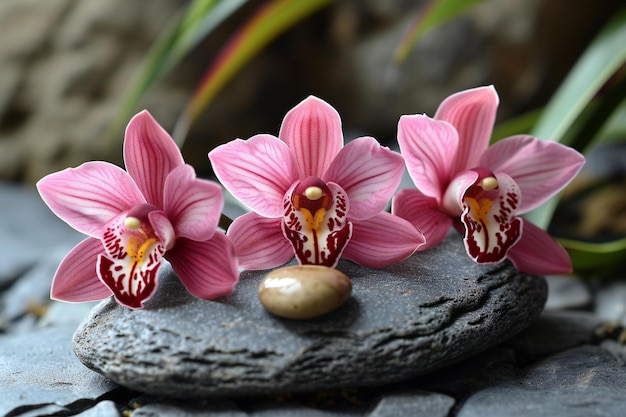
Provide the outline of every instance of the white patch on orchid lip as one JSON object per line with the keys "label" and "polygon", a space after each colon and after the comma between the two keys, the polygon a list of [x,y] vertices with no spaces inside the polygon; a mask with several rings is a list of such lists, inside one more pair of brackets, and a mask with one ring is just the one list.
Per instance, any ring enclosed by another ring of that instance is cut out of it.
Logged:
{"label": "white patch on orchid lip", "polygon": [[129,216],[125,218],[124,222],[124,226],[129,229],[134,230],[138,230],[141,226],[141,222],[138,218],[130,216]]}
{"label": "white patch on orchid lip", "polygon": [[310,200],[317,200],[323,196],[323,191],[320,187],[314,186],[312,186],[305,189],[304,195]]}
{"label": "white patch on orchid lip", "polygon": [[263,284],[263,288],[278,288],[280,293],[286,295],[291,295],[297,292],[301,289],[302,285],[299,281],[293,278],[268,278]]}
{"label": "white patch on orchid lip", "polygon": [[482,180],[480,184],[481,188],[485,191],[491,191],[497,188],[498,186],[498,182],[496,178],[494,177],[487,177]]}

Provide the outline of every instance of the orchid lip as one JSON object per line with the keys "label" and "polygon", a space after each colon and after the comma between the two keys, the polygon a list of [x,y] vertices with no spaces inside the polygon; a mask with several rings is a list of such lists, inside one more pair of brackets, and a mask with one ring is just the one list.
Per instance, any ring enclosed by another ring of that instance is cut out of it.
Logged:
{"label": "orchid lip", "polygon": [[465,209],[461,218],[466,230],[464,241],[469,255],[478,263],[497,263],[504,259],[509,249],[517,243],[521,236],[522,222],[515,214],[520,201],[520,189],[513,179],[503,174],[499,174],[499,179],[490,176],[484,177],[467,189],[463,197]]}
{"label": "orchid lip", "polygon": [[284,235],[290,242],[298,259],[301,264],[314,264],[334,267],[351,237],[352,230],[351,223],[346,219],[349,208],[347,196],[341,187],[333,183],[327,184],[317,177],[311,176],[302,180],[293,186],[291,192],[285,196],[285,212],[282,226]]}

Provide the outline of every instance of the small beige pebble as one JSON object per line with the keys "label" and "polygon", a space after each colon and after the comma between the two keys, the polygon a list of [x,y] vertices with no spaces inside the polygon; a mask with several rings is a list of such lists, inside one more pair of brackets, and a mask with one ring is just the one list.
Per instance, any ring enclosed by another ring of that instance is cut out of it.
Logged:
{"label": "small beige pebble", "polygon": [[336,309],[350,297],[352,286],[350,279],[343,273],[333,268],[316,265],[298,265],[279,268],[268,273],[259,285],[259,298],[263,306],[272,313],[281,317],[293,319],[307,319],[321,316]]}

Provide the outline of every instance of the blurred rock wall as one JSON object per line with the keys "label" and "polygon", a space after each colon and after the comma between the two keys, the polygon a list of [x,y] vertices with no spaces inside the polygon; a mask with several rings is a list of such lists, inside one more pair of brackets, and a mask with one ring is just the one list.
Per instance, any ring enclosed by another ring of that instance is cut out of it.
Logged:
{"label": "blurred rock wall", "polygon": [[[501,96],[500,120],[545,103],[585,46],[622,3],[616,0],[488,0],[464,16],[428,34],[404,63],[399,65],[393,62],[393,51],[426,0],[340,0],[288,31],[248,64],[215,99],[189,133],[182,152],[201,174],[211,170],[206,155],[210,148],[237,137],[245,138],[260,132],[277,134],[284,113],[311,93],[332,103],[342,116],[347,136],[370,134],[387,144],[394,141],[398,117],[404,113],[433,113],[439,102],[453,91],[494,83]],[[33,183],[47,173],[97,158],[121,164],[122,129],[109,141],[104,134],[141,58],[174,14],[186,3],[180,0],[2,0],[0,8],[0,179]],[[144,99],[140,107],[149,109],[166,129],[170,130],[205,68],[236,27],[264,1],[252,1],[197,48],[185,61]]]}

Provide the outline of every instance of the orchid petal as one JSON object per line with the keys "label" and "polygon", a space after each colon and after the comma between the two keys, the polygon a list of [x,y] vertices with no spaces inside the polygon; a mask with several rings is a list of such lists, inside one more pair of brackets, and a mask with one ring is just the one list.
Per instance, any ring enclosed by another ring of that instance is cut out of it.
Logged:
{"label": "orchid petal", "polygon": [[445,193],[442,206],[449,215],[456,217],[461,215],[464,209],[464,205],[463,198],[470,187],[475,184],[479,176],[477,172],[473,170],[469,170],[460,173],[451,181]]}
{"label": "orchid petal", "polygon": [[280,217],[283,211],[282,202],[285,193],[298,177],[298,171],[291,150],[281,141],[271,135],[257,135],[246,141],[238,139],[217,147],[208,154],[216,175],[225,188],[243,203],[259,214],[266,217]]}
{"label": "orchid petal", "polygon": [[523,218],[523,232],[522,237],[518,243],[510,249],[507,256],[513,263],[517,269],[523,272],[536,275],[565,274],[572,272],[572,265],[569,257],[565,249],[558,244],[549,234]]}
{"label": "orchid petal", "polygon": [[435,120],[423,115],[401,116],[398,125],[398,141],[402,154],[406,161],[407,169],[417,188],[425,195],[436,199],[438,203],[441,203],[443,193],[453,173],[452,166],[459,144],[459,138],[456,129],[447,122]]}
{"label": "orchid petal", "polygon": [[148,214],[148,218],[151,225],[158,240],[163,246],[167,250],[174,246],[177,236],[175,230],[168,217],[165,213],[159,210],[155,210]]}
{"label": "orchid petal", "polygon": [[309,96],[286,114],[280,129],[279,138],[286,143],[293,152],[299,169],[300,177],[316,176],[321,178],[343,145],[343,136],[341,128],[341,120],[337,111],[330,105],[317,97]]}
{"label": "orchid petal", "polygon": [[492,132],[499,100],[498,96],[493,86],[489,86],[466,90],[452,95],[443,101],[436,112],[435,119],[449,122],[456,128],[459,138],[459,144],[453,168],[453,174],[460,171],[477,166],[480,157],[488,146]]}
{"label": "orchid petal", "polygon": [[175,168],[184,164],[182,154],[171,137],[145,109],[133,117],[127,126],[124,144],[124,158],[126,169],[140,188],[148,203],[161,207],[163,206],[163,196],[165,180],[169,173]]}
{"label": "orchid petal", "polygon": [[398,262],[407,258],[426,241],[418,229],[405,220],[386,212],[382,212],[366,220],[353,222],[353,236],[343,253],[343,257],[365,266],[375,268],[381,268]]}
{"label": "orchid petal", "polygon": [[480,161],[480,165],[486,167],[495,172],[503,172],[512,177],[519,186],[523,197],[522,205],[518,208],[520,213],[525,213],[539,206],[565,187],[576,175],[584,163],[584,157],[575,150],[561,144],[549,141],[543,141],[528,135],[518,135],[500,141],[493,145],[485,152]]}
{"label": "orchid petal", "polygon": [[137,186],[126,172],[120,168],[112,164],[104,162],[87,162],[76,168],[70,168],[46,176],[37,182],[37,187],[42,198],[55,214],[75,229],[92,237],[100,238],[102,233],[102,227],[112,218],[138,204],[143,204],[145,200]]}
{"label": "orchid petal", "polygon": [[222,232],[216,232],[210,240],[199,242],[187,239],[179,239],[176,246],[170,251],[166,255],[179,279],[191,294],[199,298],[210,300],[231,294],[239,278],[237,260],[232,243]]}
{"label": "orchid petal", "polygon": [[448,233],[453,223],[453,219],[447,214],[441,211],[436,200],[423,194],[417,190],[413,189],[402,189],[394,197],[392,203],[392,213],[395,215],[408,221],[420,231],[425,236],[425,244],[419,247],[419,252],[436,246],[444,240]]}
{"label": "orchid petal", "polygon": [[[351,237],[352,227],[347,215],[350,209],[348,198],[344,190],[335,183],[327,183],[327,192],[331,194],[326,207],[320,205],[314,209],[310,205],[298,207],[293,203],[296,187],[292,187],[285,197],[284,205],[285,209],[284,221],[281,226],[285,237],[290,241],[298,261],[302,264],[324,265],[330,267],[335,267]],[[319,202],[322,198],[314,201]]]}
{"label": "orchid petal", "polygon": [[281,228],[282,218],[268,218],[262,217],[255,213],[247,213],[235,219],[228,229],[227,235],[233,243],[242,269],[249,270],[270,269],[284,264],[294,257],[293,249],[283,234]]}
{"label": "orchid petal", "polygon": [[485,191],[478,183],[467,190],[463,198],[465,209],[460,219],[465,226],[464,243],[469,256],[478,263],[499,263],[505,259],[510,248],[518,242],[522,235],[522,222],[520,218],[515,216],[521,198],[519,188],[512,178],[499,172],[496,177],[497,183],[497,188]]}
{"label": "orchid petal", "polygon": [[81,242],[69,252],[61,262],[55,274],[52,284],[50,297],[55,300],[70,302],[84,302],[101,300],[111,295],[112,291],[99,280],[96,271],[96,261],[99,255],[104,254],[104,249],[101,242],[97,239],[93,238],[87,238]]}
{"label": "orchid petal", "polygon": [[177,237],[182,237],[197,241],[205,241],[211,238],[218,225],[221,211],[223,207],[223,197],[221,187],[213,182],[196,178],[195,170],[190,165],[183,165],[174,169],[166,179],[164,199],[164,210],[173,226]]}
{"label": "orchid petal", "polygon": [[373,138],[367,137],[362,137],[347,144],[337,155],[322,178],[326,182],[330,181],[339,184],[347,194],[350,202],[350,210],[349,215],[351,219],[360,220],[374,216],[384,210],[394,192],[401,181],[404,169],[404,161],[401,155],[382,146]]}

